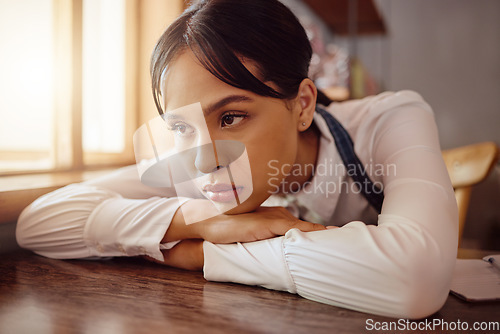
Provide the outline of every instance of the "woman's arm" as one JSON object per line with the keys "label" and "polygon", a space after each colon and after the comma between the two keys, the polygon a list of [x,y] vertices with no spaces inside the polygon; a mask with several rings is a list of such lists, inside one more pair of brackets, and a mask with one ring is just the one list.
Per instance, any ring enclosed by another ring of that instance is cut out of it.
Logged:
{"label": "woman's arm", "polygon": [[206,279],[214,281],[228,281],[254,285],[297,293],[306,298],[359,311],[395,317],[419,318],[427,316],[440,309],[447,297],[457,249],[457,210],[455,198],[441,155],[435,123],[431,112],[420,103],[415,103],[392,108],[383,115],[373,138],[372,152],[375,163],[396,164],[396,175],[387,175],[384,179],[384,205],[376,227],[357,221],[351,222],[337,229],[307,233],[296,230],[288,231],[284,237],[242,244],[222,245],[204,242],[204,273]]}
{"label": "woman's arm", "polygon": [[45,256],[55,258],[75,258],[148,255],[159,260],[163,258],[159,245],[178,207],[189,199],[185,198],[164,198],[175,195],[172,190],[146,187],[139,180],[136,166],[129,166],[97,179],[82,183],[69,185],[41,197],[25,208],[18,220],[16,235],[19,245]]}
{"label": "woman's arm", "polygon": [[[261,240],[283,234],[291,228],[298,228],[304,231],[324,229],[321,225],[301,221],[292,216],[283,208],[263,208],[265,220],[246,219],[243,223],[244,215],[236,222],[231,216],[220,215],[199,223],[189,224],[184,223],[182,212],[191,211],[202,216],[214,207],[206,200],[175,197],[175,193],[172,189],[147,187],[139,181],[136,166],[129,166],[103,177],[83,183],[70,185],[40,197],[24,210],[18,220],[16,235],[19,246],[32,250],[41,255],[54,258],[77,258],[145,255],[159,261],[163,261],[163,255],[160,249],[168,249],[176,244],[179,240],[200,238],[220,243]],[[180,246],[174,252],[178,252],[184,246]],[[186,262],[186,268],[193,268]]]}

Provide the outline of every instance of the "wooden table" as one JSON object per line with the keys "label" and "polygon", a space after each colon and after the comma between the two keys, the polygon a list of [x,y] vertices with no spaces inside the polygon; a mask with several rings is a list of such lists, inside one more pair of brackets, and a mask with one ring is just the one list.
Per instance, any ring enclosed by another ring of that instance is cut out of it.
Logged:
{"label": "wooden table", "polygon": [[[357,312],[313,302],[291,294],[268,290],[263,288],[226,283],[206,282],[201,273],[185,271],[150,263],[138,258],[118,258],[100,261],[76,260],[55,260],[45,258],[23,251],[0,255],[0,333],[210,333],[367,333],[367,320],[384,322],[397,320]],[[437,313],[422,322],[440,319],[449,322],[457,321],[466,322],[471,326],[474,321],[499,321],[500,303],[466,303],[450,295],[444,307]],[[428,333],[428,330],[409,330],[410,333]],[[382,331],[387,334],[405,331]]]}

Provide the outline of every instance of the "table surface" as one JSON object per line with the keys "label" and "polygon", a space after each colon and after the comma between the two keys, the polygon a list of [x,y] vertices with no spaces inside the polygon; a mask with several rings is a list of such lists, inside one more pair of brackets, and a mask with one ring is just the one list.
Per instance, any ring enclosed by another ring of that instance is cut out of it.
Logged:
{"label": "table surface", "polygon": [[[154,264],[138,258],[117,258],[99,261],[79,260],[57,260],[40,257],[24,250],[0,256],[0,333],[156,333],[267,333],[367,333],[367,321],[381,324],[398,320],[348,310],[307,300],[299,296],[258,287],[227,283],[206,282],[200,272],[190,272]],[[457,322],[467,322],[470,327],[474,321],[499,321],[500,303],[466,303],[451,295],[442,309],[431,317],[412,323],[413,329],[420,323],[436,321]],[[429,333],[431,330],[407,330],[412,333]],[[384,333],[406,332],[385,330]]]}

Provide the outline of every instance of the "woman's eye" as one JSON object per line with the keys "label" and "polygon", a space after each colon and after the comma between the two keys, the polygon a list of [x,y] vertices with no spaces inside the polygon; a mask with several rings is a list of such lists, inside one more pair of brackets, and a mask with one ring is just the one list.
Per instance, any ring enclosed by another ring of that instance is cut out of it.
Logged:
{"label": "woman's eye", "polygon": [[176,123],[170,127],[169,130],[177,132],[176,133],[176,135],[183,136],[187,136],[193,133],[194,132],[194,128],[191,126],[185,123]]}
{"label": "woman's eye", "polygon": [[221,117],[221,127],[228,127],[233,126],[237,124],[243,120],[246,116],[247,115],[239,114],[228,114]]}

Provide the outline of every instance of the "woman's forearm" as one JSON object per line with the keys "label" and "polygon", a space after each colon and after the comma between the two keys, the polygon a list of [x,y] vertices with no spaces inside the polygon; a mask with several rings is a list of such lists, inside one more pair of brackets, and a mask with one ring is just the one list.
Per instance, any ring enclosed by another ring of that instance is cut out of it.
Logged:
{"label": "woman's forearm", "polygon": [[[292,215],[284,207],[262,207],[253,212],[234,215],[229,215],[221,214],[214,210],[213,206],[208,200],[198,199],[194,199],[186,202],[176,211],[162,241],[164,243],[174,241],[189,239],[201,239],[216,243],[228,244],[238,242],[248,242],[267,239],[282,235],[292,228],[297,228],[303,232],[327,229],[323,225],[306,222],[298,219]],[[189,216],[189,220],[184,218]]]}
{"label": "woman's forearm", "polygon": [[208,206],[207,200],[197,199],[193,199],[188,201],[178,208],[173,217],[169,227],[166,232],[162,240],[162,243],[188,239],[196,239],[201,238],[199,227],[199,223],[191,223],[185,219],[185,213],[197,220],[205,220],[202,215],[207,212]]}
{"label": "woman's forearm", "polygon": [[53,258],[74,258],[145,255],[161,260],[162,256],[159,245],[168,227],[177,208],[188,199],[182,198],[168,198],[154,197],[146,199],[128,199],[115,192],[102,188],[85,184],[73,184],[45,195],[34,202],[24,210],[18,221],[16,235],[19,245],[42,255]]}

